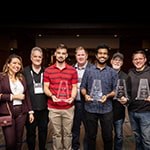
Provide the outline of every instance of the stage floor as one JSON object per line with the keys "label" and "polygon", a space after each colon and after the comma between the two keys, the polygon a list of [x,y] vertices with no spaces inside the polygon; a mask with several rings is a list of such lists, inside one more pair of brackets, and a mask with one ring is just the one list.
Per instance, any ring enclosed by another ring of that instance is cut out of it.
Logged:
{"label": "stage floor", "polygon": [[[131,150],[135,149],[135,146],[134,139],[130,125],[129,118],[128,119],[128,115],[126,112],[126,118],[124,124],[124,145],[123,143],[124,147],[123,150]],[[99,126],[97,137],[97,150],[104,150],[102,149],[103,147],[103,142],[101,136],[101,131]],[[51,134],[52,130],[50,122],[49,124],[49,128],[47,140],[47,146],[46,144],[47,150],[52,150],[51,146],[52,146]],[[0,127],[0,150],[5,150],[5,143],[3,137],[3,135]],[[84,128],[85,127],[81,126],[81,132],[80,141],[81,143],[80,150],[83,150],[83,143],[82,145],[83,141],[84,132]],[[28,150],[27,148],[25,133],[26,133],[26,129],[25,128],[23,140],[22,150]],[[39,150],[37,145],[36,150]],[[37,142],[38,144],[38,140],[37,138]]]}

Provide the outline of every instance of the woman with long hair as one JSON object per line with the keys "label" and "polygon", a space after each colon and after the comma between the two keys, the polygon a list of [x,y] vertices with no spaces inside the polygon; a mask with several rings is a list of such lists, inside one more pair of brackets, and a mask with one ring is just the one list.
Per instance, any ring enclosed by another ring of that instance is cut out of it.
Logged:
{"label": "woman with long hair", "polygon": [[23,133],[27,115],[29,112],[29,119],[31,123],[33,122],[34,118],[33,113],[34,113],[31,109],[31,104],[29,98],[25,79],[22,72],[23,72],[23,68],[22,59],[21,57],[15,54],[11,54],[7,59],[3,67],[3,71],[0,74],[0,115],[2,116],[7,115],[10,113],[7,109],[6,102],[9,105],[12,116],[13,121],[12,125],[8,126],[2,127],[2,129],[4,136],[6,146],[6,150],[21,150]]}

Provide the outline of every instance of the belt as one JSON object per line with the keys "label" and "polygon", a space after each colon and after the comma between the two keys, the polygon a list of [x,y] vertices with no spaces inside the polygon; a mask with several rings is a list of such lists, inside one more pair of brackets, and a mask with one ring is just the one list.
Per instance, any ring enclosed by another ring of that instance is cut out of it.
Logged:
{"label": "belt", "polygon": [[14,110],[15,109],[20,108],[22,108],[22,105],[13,105]]}

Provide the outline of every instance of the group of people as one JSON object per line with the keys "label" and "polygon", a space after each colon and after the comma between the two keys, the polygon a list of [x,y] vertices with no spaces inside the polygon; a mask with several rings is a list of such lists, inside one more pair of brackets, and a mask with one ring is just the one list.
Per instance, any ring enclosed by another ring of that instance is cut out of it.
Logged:
{"label": "group of people", "polygon": [[[6,101],[9,105],[12,113],[13,123],[11,126],[2,127],[6,145],[6,150],[21,150],[24,130],[26,126],[26,139],[29,150],[35,150],[36,142],[36,127],[38,130],[39,150],[46,150],[46,145],[49,120],[53,129],[52,138],[52,146],[53,150],[80,150],[80,133],[81,123],[84,126],[85,132],[83,144],[84,150],[96,150],[96,141],[99,124],[100,122],[101,129],[101,133],[104,145],[104,150],[121,150],[123,147],[123,125],[126,115],[125,110],[128,109],[129,117],[132,129],[135,136],[136,150],[149,150],[150,148],[150,95],[138,99],[137,95],[139,91],[139,84],[142,79],[147,79],[149,86],[150,84],[150,68],[147,64],[146,54],[141,50],[133,52],[132,61],[135,68],[129,69],[128,73],[123,72],[121,68],[123,64],[124,58],[123,54],[119,52],[115,53],[110,60],[111,67],[107,63],[109,59],[109,47],[104,44],[97,46],[95,53],[95,64],[90,63],[88,60],[88,51],[82,46],[77,47],[75,51],[76,65],[71,65],[67,64],[66,60],[68,56],[67,46],[61,43],[56,48],[54,55],[56,58],[56,62],[46,68],[42,66],[43,53],[41,47],[34,47],[31,51],[30,60],[31,58],[31,64],[23,69],[22,58],[15,54],[10,55],[7,60],[0,75],[0,116],[9,114],[8,110],[7,112]],[[117,88],[119,79],[123,79],[125,82],[127,94],[123,95],[116,99]],[[96,87],[94,83],[100,83],[100,88]],[[114,132],[114,139],[113,136],[113,130]]]}
{"label": "group of people", "polygon": [[21,150],[23,140],[24,128],[26,126],[26,139],[28,146],[28,150],[35,150],[36,142],[36,127],[38,127],[39,150],[45,150],[46,140],[47,140],[48,124],[48,120],[47,97],[44,92],[43,87],[43,74],[45,69],[42,65],[43,53],[41,47],[34,47],[31,51],[30,60],[31,58],[31,64],[23,69],[23,65],[21,57],[15,54],[11,54],[7,59],[5,64],[4,64],[2,72],[0,74],[0,115],[6,115],[10,112],[7,111],[6,102],[9,105],[12,115],[13,122],[11,126],[1,127],[4,135],[6,150]]}

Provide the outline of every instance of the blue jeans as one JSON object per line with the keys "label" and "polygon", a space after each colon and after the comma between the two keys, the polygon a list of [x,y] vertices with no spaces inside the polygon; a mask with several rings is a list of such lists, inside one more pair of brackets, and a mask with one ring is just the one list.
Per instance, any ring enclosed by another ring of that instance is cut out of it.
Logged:
{"label": "blue jeans", "polygon": [[135,138],[136,146],[136,150],[150,150],[150,112],[139,112],[141,113],[133,112],[129,112],[130,121],[131,125]]}
{"label": "blue jeans", "polygon": [[114,122],[114,130],[115,134],[114,141],[114,150],[122,150],[123,144],[123,127],[124,119],[121,119]]}

